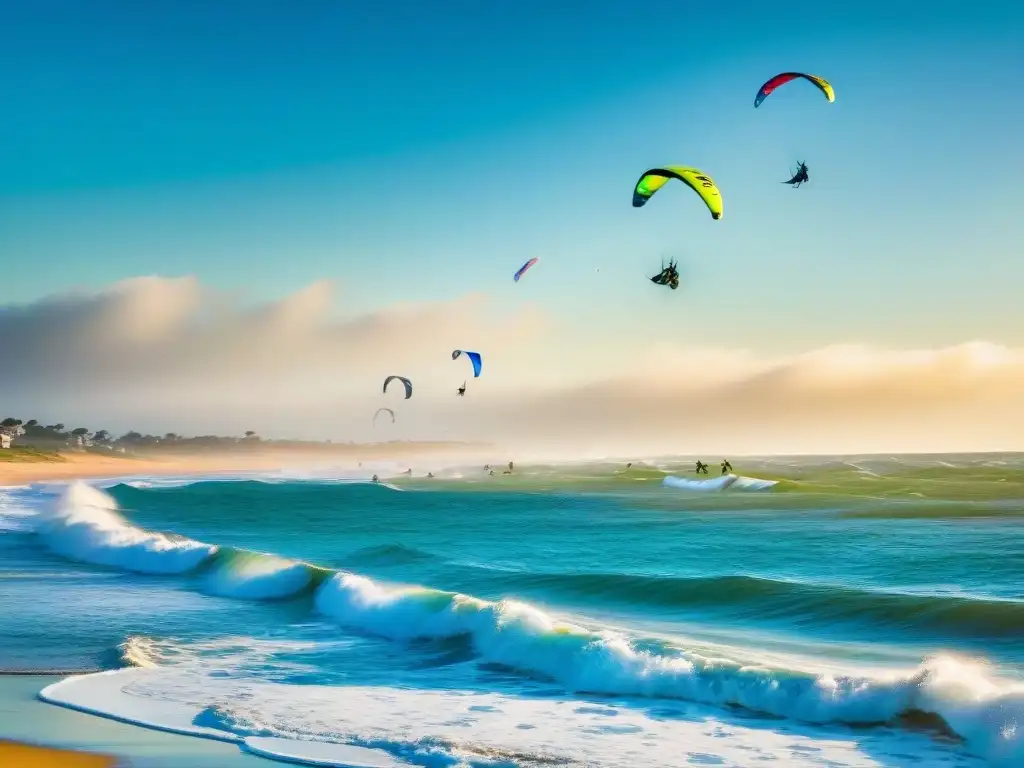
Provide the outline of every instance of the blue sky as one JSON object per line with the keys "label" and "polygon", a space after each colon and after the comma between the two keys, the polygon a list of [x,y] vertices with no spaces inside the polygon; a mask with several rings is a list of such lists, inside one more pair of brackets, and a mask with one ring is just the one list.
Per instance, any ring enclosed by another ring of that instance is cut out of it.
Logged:
{"label": "blue sky", "polygon": [[[340,282],[342,311],[359,312],[401,301],[443,300],[482,290],[502,308],[536,303],[582,343],[597,345],[643,338],[786,352],[845,341],[932,346],[979,338],[1024,345],[1019,293],[1024,277],[1022,201],[1024,110],[1016,96],[1024,71],[1024,9],[1019,3],[895,2],[708,5],[677,2],[440,3],[240,2],[42,2],[7,6],[0,41],[4,119],[0,121],[0,302],[22,301],[144,274],[196,274],[204,284],[264,301],[324,278]],[[631,187],[644,167],[667,163],[694,165],[713,175],[724,193],[725,217],[714,223],[692,193],[668,186],[641,211],[630,208]],[[834,83],[838,99],[831,106],[806,82],[791,83],[754,111],[754,92],[768,76],[790,68],[819,74]],[[664,254],[680,258],[685,287],[675,294],[646,284]],[[798,159],[809,162],[813,183],[798,191],[778,184]],[[542,261],[518,286],[510,276],[531,255]]]}

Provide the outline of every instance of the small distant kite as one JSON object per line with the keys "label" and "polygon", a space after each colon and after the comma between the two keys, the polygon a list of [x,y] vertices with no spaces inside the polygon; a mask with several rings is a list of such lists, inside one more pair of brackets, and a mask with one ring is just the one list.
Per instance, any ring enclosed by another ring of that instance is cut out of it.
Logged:
{"label": "small distant kite", "polygon": [[514,281],[518,282],[523,274],[534,265],[538,262],[539,258],[535,257],[527,261],[523,266],[519,268],[514,275]]}
{"label": "small distant kite", "polygon": [[386,413],[390,414],[391,418],[391,423],[394,424],[395,422],[395,414],[393,410],[389,408],[382,407],[378,409],[373,418],[373,423],[375,423],[378,416],[382,413]]}
{"label": "small distant kite", "polygon": [[805,79],[814,84],[825,96],[830,103],[834,103],[835,99],[834,89],[829,82],[819,76],[795,72],[787,72],[776,75],[763,84],[756,95],[754,106],[756,108],[773,92],[782,85],[799,78]]}
{"label": "small distant kite", "polygon": [[413,390],[411,381],[407,378],[395,375],[391,375],[385,379],[383,387],[383,393],[387,392],[388,385],[394,380],[397,380],[403,383],[405,391],[405,399],[411,398]]}
{"label": "small distant kite", "polygon": [[723,212],[722,197],[713,179],[698,169],[678,166],[665,166],[665,167],[649,169],[643,173],[634,187],[632,207],[642,207],[663,186],[671,179],[677,179],[695,191],[702,199],[711,213],[713,219],[718,220],[722,218]]}
{"label": "small distant kite", "polygon": [[455,360],[464,354],[468,357],[472,364],[474,372],[474,377],[478,377],[481,375],[482,363],[481,355],[476,352],[460,350],[457,349],[452,352],[452,360]]}

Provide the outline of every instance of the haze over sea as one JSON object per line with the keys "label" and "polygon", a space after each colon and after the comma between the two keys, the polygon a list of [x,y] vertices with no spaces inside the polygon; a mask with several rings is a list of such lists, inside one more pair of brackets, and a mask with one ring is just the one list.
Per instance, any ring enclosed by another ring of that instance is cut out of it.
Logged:
{"label": "haze over sea", "polygon": [[518,466],[512,475],[489,475],[481,465],[446,467],[365,466],[322,471],[21,487],[0,491],[0,637],[8,667],[78,669],[124,667],[115,673],[70,678],[44,691],[45,699],[143,724],[232,741],[264,754],[306,756],[341,765],[321,742],[383,749],[394,759],[421,766],[821,766],[1024,765],[1024,456],[1010,454],[733,460],[736,476],[695,478],[690,460],[570,463]]}

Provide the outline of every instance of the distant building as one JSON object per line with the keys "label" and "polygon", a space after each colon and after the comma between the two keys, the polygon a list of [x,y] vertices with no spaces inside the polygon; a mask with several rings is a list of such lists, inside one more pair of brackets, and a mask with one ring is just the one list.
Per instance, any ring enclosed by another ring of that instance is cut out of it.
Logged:
{"label": "distant building", "polygon": [[20,426],[0,426],[0,449],[7,449],[11,448],[13,440],[17,437],[25,434],[25,430]]}

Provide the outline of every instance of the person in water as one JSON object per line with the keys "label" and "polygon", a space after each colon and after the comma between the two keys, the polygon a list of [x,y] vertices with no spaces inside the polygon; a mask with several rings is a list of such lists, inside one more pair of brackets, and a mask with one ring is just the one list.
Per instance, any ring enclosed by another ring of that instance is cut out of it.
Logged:
{"label": "person in water", "polygon": [[510,474],[514,469],[514,462],[510,461],[508,464],[508,469]]}
{"label": "person in water", "polygon": [[432,472],[428,472],[427,477],[428,478],[434,478],[434,476]]}
{"label": "person in water", "polygon": [[491,470],[491,466],[488,464],[487,463],[484,467],[485,472],[486,471],[490,471]]}
{"label": "person in water", "polygon": [[723,459],[721,463],[721,474],[724,475],[728,473],[726,472],[731,472],[733,468],[731,464],[727,459]]}
{"label": "person in water", "polygon": [[492,476],[496,473],[494,471],[492,468],[489,472],[489,475]]}
{"label": "person in water", "polygon": [[371,482],[374,483],[379,483],[379,479],[377,475],[375,474],[373,474]]}

